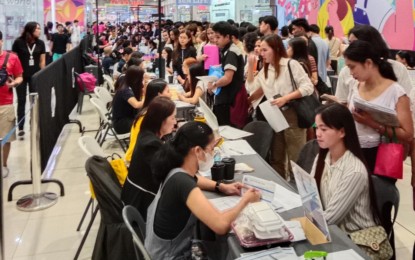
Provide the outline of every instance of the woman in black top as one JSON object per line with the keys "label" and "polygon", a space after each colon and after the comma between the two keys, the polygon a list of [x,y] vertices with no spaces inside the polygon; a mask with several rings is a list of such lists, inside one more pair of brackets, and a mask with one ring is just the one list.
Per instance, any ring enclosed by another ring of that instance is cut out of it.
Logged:
{"label": "woman in black top", "polygon": [[180,83],[183,83],[186,77],[182,69],[183,61],[187,58],[191,57],[196,58],[197,53],[196,50],[193,45],[192,38],[190,31],[186,31],[181,33],[180,34],[178,41],[179,40],[178,44],[174,47],[173,56],[173,69],[176,73],[177,71],[178,78],[177,78]]}
{"label": "woman in black top", "polygon": [[218,234],[226,234],[229,230],[232,223],[245,206],[260,199],[260,192],[252,188],[248,189],[241,198],[238,204],[231,209],[221,213],[211,204],[201,190],[205,190],[221,192],[227,195],[240,195],[240,191],[243,185],[239,182],[228,184],[213,181],[197,174],[198,170],[203,171],[208,170],[213,164],[213,152],[216,142],[211,128],[206,124],[199,122],[188,122],[179,129],[175,137],[171,142],[164,145],[154,156],[152,163],[152,170],[155,177],[162,185],[153,204],[149,208],[147,221],[145,245],[152,259],[175,259],[192,249],[190,242],[192,238],[196,218],[205,224],[213,231]]}
{"label": "woman in black top", "polygon": [[112,104],[112,121],[114,129],[118,134],[124,134],[129,132],[137,113],[137,109],[142,108],[143,104],[142,98],[143,88],[143,81],[144,71],[140,67],[132,65],[128,68],[124,77],[121,77],[117,82],[115,90],[115,95]]}
{"label": "woman in black top", "polygon": [[158,190],[160,183],[154,179],[150,166],[151,161],[154,155],[163,145],[161,138],[166,135],[170,134],[173,130],[176,123],[176,108],[174,102],[169,98],[160,96],[155,98],[150,104],[147,109],[146,115],[142,121],[139,136],[132,156],[127,178],[123,188],[121,198],[124,203],[136,207],[145,220],[146,219],[148,206],[149,206]]}
{"label": "woman in black top", "polygon": [[41,32],[40,25],[36,22],[28,22],[25,26],[21,36],[15,40],[12,47],[12,51],[16,53],[18,56],[23,68],[23,82],[18,86],[16,88],[18,107],[17,105],[17,113],[19,125],[19,130],[18,134],[21,139],[24,135],[23,127],[25,122],[24,118],[25,114],[26,97],[27,89],[27,85],[29,85],[29,93],[38,91],[31,86],[31,77],[40,70],[45,67],[45,60],[46,52],[45,43],[39,39]]}

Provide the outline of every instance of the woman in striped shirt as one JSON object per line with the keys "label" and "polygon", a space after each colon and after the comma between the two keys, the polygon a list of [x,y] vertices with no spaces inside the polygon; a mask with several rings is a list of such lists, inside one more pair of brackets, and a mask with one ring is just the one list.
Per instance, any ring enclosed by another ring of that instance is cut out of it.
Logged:
{"label": "woman in striped shirt", "polygon": [[336,224],[347,232],[351,232],[374,226],[377,224],[379,218],[377,214],[375,196],[370,176],[368,172],[363,154],[360,147],[354,120],[350,111],[344,106],[336,103],[321,107],[318,111],[316,117],[316,121],[317,129],[316,133],[320,151],[315,161],[311,174],[315,177],[319,190],[324,210],[324,214],[328,224]]}

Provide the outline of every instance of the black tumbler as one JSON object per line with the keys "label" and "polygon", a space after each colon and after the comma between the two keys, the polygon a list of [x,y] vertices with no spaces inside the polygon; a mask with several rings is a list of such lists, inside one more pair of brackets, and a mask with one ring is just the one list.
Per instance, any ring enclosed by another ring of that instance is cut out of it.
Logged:
{"label": "black tumbler", "polygon": [[222,181],[224,179],[225,173],[225,164],[222,162],[214,162],[216,163],[212,166],[211,171],[212,180],[217,181]]}
{"label": "black tumbler", "polygon": [[223,158],[222,161],[225,165],[225,172],[224,177],[225,181],[232,181],[234,180],[235,166],[235,159],[233,158]]}
{"label": "black tumbler", "polygon": [[173,76],[168,76],[168,83],[171,84],[173,83]]}

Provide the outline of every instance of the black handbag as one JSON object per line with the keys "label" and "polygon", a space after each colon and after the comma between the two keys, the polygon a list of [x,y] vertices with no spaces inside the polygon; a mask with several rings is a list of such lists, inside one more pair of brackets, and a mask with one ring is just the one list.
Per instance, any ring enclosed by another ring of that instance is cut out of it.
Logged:
{"label": "black handbag", "polygon": [[318,81],[316,85],[315,86],[319,94],[319,96],[324,95],[322,94],[326,94],[333,95],[334,94],[331,88],[322,80],[320,76],[318,76]]}
{"label": "black handbag", "polygon": [[[290,103],[296,111],[298,124],[299,128],[309,128],[315,123],[316,109],[321,105],[314,91],[313,94],[291,101]],[[291,59],[288,62],[288,68],[292,85],[295,92],[298,88],[293,76],[292,71],[290,65]]]}

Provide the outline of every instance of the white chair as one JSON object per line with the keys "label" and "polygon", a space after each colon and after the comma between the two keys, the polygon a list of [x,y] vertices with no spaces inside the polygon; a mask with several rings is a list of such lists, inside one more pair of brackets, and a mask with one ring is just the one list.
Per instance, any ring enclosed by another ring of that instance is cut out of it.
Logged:
{"label": "white chair", "polygon": [[104,87],[96,87],[94,90],[94,92],[99,99],[108,107],[108,104],[113,101],[113,97],[108,90]]}
{"label": "white chair", "polygon": [[103,157],[105,157],[107,156],[104,152],[102,148],[97,141],[97,140],[90,136],[83,136],[78,139],[78,143],[80,147],[85,154],[90,157],[96,155]]}
{"label": "white chair", "polygon": [[114,81],[112,77],[108,75],[104,74],[103,76],[104,80],[107,84],[107,87],[108,85],[110,91],[113,92],[115,92]]}
{"label": "white chair", "polygon": [[96,98],[91,98],[90,100],[93,105],[97,111],[100,117],[101,121],[101,123],[96,136],[96,139],[101,146],[103,144],[107,137],[112,137],[116,139],[121,146],[121,147],[125,153],[129,145],[128,144],[127,139],[129,139],[130,135],[130,133],[122,134],[117,134],[112,125],[109,114],[108,110],[107,110],[105,105],[100,99]]}

